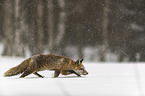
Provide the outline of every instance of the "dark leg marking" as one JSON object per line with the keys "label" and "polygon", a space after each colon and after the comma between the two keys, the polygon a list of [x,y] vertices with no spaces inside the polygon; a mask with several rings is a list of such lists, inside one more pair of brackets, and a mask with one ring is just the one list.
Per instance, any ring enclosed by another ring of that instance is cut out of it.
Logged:
{"label": "dark leg marking", "polygon": [[43,78],[45,77],[41,75],[36,72],[34,73],[33,74],[39,77]]}

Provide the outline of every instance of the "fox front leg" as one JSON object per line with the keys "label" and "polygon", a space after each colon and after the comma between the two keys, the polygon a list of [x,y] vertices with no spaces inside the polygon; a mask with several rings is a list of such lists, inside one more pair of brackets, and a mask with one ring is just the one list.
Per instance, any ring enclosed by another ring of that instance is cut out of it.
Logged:
{"label": "fox front leg", "polygon": [[73,70],[65,70],[60,72],[62,73],[60,74],[64,75],[75,74],[79,77],[81,77],[80,74],[77,73]]}
{"label": "fox front leg", "polygon": [[81,75],[77,73],[73,70],[70,70],[68,71],[75,74],[79,77],[81,77]]}

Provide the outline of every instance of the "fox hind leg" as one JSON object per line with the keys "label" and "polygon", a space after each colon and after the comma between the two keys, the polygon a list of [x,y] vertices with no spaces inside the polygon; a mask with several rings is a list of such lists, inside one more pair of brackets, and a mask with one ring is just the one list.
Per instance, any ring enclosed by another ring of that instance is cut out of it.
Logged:
{"label": "fox hind leg", "polygon": [[60,73],[59,69],[58,71],[57,69],[54,73],[54,78],[58,77]]}
{"label": "fox hind leg", "polygon": [[39,77],[43,78],[45,77],[41,75],[36,72],[34,73],[32,73]]}
{"label": "fox hind leg", "polygon": [[34,72],[34,71],[27,69],[22,73],[23,74],[19,77],[22,78],[23,78]]}
{"label": "fox hind leg", "polygon": [[21,78],[23,78],[27,76],[33,72],[29,72],[25,71],[20,77]]}

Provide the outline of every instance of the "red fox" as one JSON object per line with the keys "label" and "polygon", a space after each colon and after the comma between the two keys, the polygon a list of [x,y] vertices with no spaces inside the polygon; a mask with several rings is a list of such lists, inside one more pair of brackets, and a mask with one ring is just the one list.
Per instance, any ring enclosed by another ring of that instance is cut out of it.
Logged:
{"label": "red fox", "polygon": [[53,70],[55,71],[54,76],[54,77],[58,77],[60,73],[63,75],[75,74],[79,77],[81,77],[81,75],[87,75],[88,73],[85,69],[85,68],[82,63],[83,59],[81,60],[78,59],[76,62],[73,60],[69,58],[64,56],[60,56],[48,54],[44,55],[46,54],[37,54],[39,55],[35,55],[25,60],[19,65],[15,67],[11,68],[11,69],[4,73],[4,76],[12,76],[17,75],[21,73],[23,74],[19,77],[22,78],[23,78],[28,75],[32,73],[38,76],[39,77],[43,78],[43,76],[37,73],[38,71],[47,70]]}

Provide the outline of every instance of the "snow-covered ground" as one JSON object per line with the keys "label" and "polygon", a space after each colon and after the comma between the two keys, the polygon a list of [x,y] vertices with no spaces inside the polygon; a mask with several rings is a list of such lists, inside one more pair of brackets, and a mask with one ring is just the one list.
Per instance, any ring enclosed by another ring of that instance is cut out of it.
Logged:
{"label": "snow-covered ground", "polygon": [[17,65],[23,60],[25,60],[22,58],[21,58],[0,57],[0,96],[145,96],[145,63],[88,63],[84,63],[86,69],[89,73],[88,75],[80,77],[76,77],[75,75],[70,75],[66,76],[60,75],[59,78],[53,78],[53,71],[45,71],[37,72],[45,76],[45,78],[39,78],[33,74],[28,76],[25,78],[19,78],[20,75],[15,76],[11,77],[3,77],[3,73],[8,70],[8,69]]}

